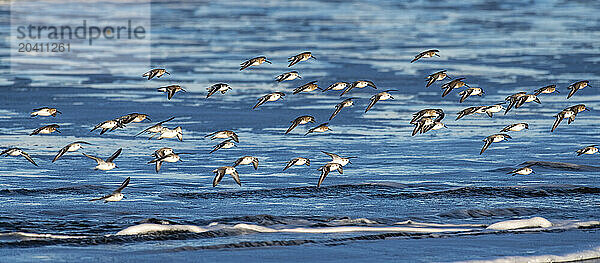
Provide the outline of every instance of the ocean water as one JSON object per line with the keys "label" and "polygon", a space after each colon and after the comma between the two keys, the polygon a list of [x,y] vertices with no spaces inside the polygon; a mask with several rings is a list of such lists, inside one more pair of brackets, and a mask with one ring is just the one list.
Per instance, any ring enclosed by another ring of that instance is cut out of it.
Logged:
{"label": "ocean water", "polygon": [[[140,69],[129,63],[127,50],[118,51],[118,71],[105,68],[95,72],[93,64],[70,64],[53,57],[33,61],[32,70],[10,70],[24,61],[10,60],[8,35],[3,34],[0,48],[0,146],[23,148],[40,166],[36,167],[19,157],[0,157],[0,262],[118,261],[128,262],[176,260],[183,262],[244,261],[272,262],[291,261],[363,262],[368,261],[423,262],[486,261],[558,261],[600,258],[600,167],[598,155],[577,156],[576,150],[599,142],[600,78],[598,53],[600,49],[600,3],[593,1],[267,1],[255,2],[154,1],[151,6],[151,65]],[[292,95],[293,88],[316,79],[322,88],[336,81],[350,81],[371,79],[378,87],[352,90],[350,96],[358,98],[353,107],[345,108],[330,122],[331,132],[303,136],[307,129],[327,120],[341,99],[339,90]],[[540,95],[541,104],[531,103],[492,118],[478,114],[455,121],[456,113],[465,107],[496,104],[512,93],[532,90],[555,83],[561,93]],[[487,94],[459,103],[458,90],[441,99],[440,81],[426,89],[425,76],[444,68],[453,77],[464,77],[470,86],[483,88]],[[413,113],[426,108],[443,108],[447,128],[411,137],[413,126],[409,122]],[[177,117],[165,126],[183,128],[183,143],[173,139],[155,140],[133,136],[149,125],[172,116]],[[212,187],[213,169],[227,165],[244,155],[258,156],[260,167],[238,166],[242,187],[227,174],[217,187]],[[148,113],[152,122],[136,123],[103,135],[89,131],[98,123],[134,112]],[[332,172],[318,189],[319,167],[330,160],[322,151],[358,157],[345,167],[343,174]],[[511,132],[512,140],[493,144],[483,155],[479,155],[484,138],[517,121],[530,123],[529,130]],[[192,154],[182,156],[183,162],[164,164],[159,174],[148,162],[154,149],[169,147]],[[318,58],[293,65],[303,78],[278,84],[272,78],[288,70],[287,57],[309,50]],[[206,134],[225,129],[236,131],[241,141],[236,147],[208,153],[217,142],[204,138]],[[553,226],[506,230],[486,229],[495,222],[543,217]],[[563,123],[551,134],[554,115],[566,107],[583,103],[592,110],[580,113],[572,124]],[[107,158],[118,148],[123,148],[114,171],[93,171],[94,162],[80,152]],[[110,203],[87,201],[114,191],[126,177],[132,177],[123,201]],[[61,147],[79,139],[92,144],[51,164],[52,158]],[[273,91],[286,92],[285,99],[251,110],[258,97]],[[514,177],[506,173],[527,161],[557,162],[534,165],[535,174]],[[368,113],[363,112],[373,94],[392,88],[395,100],[380,101]],[[176,82],[188,90],[169,100],[155,88]],[[314,115],[318,123],[299,126],[287,136],[283,134],[293,119],[302,115]],[[32,108],[55,105],[62,113],[56,117],[29,117]],[[262,54],[274,62],[240,71],[238,63]],[[28,136],[33,129],[53,122],[61,125],[61,134]],[[166,67],[172,75],[148,81],[140,76],[152,66]],[[229,83],[233,90],[206,99],[206,87],[219,82]],[[591,86],[566,99],[569,83],[588,79]],[[9,29],[10,3],[0,5],[0,26],[5,33]],[[417,53],[434,47],[442,56],[408,63]],[[309,157],[311,165],[281,170],[294,157]]]}

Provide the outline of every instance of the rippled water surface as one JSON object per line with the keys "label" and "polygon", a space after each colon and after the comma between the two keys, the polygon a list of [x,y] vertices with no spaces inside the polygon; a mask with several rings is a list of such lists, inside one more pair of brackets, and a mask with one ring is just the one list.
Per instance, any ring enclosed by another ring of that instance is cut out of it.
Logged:
{"label": "rippled water surface", "polygon": [[[306,261],[363,262],[369,260],[418,262],[505,259],[512,256],[533,257],[547,255],[595,255],[600,247],[599,220],[600,185],[598,155],[577,156],[576,150],[599,142],[600,100],[599,86],[600,4],[594,1],[365,1],[255,1],[232,2],[156,1],[151,4],[151,65],[166,67],[173,75],[149,81],[140,76],[149,68],[131,68],[94,74],[89,65],[65,64],[51,58],[36,62],[60,70],[11,72],[7,36],[2,34],[0,67],[0,144],[4,147],[21,147],[40,165],[36,167],[19,157],[0,157],[0,261],[162,261],[170,257],[180,261]],[[172,139],[151,140],[133,135],[152,124],[139,122],[103,135],[89,131],[95,124],[133,112],[147,113],[154,122],[177,116],[165,126],[183,128],[183,143]],[[327,120],[341,99],[338,91],[292,94],[293,88],[315,79],[322,88],[336,81],[352,81],[362,79],[372,80],[378,88],[354,89],[350,95],[357,98],[353,107],[343,109],[330,123],[331,132],[303,136],[308,128]],[[555,83],[561,93],[540,95],[541,104],[531,103],[492,118],[478,113],[456,121],[456,113],[466,107],[497,104],[513,93],[532,90]],[[452,77],[464,77],[470,86],[484,88],[486,95],[472,97],[459,104],[458,90],[441,99],[440,82],[426,88],[425,76],[445,68]],[[411,137],[413,126],[409,122],[413,113],[426,108],[443,108],[447,128]],[[213,170],[246,155],[259,157],[259,169],[239,165],[241,188],[227,175],[216,188],[212,187]],[[344,168],[344,174],[331,173],[318,189],[319,167],[329,160],[323,151],[358,157]],[[544,217],[553,227],[508,231],[484,229],[498,221]],[[529,123],[529,130],[511,133],[513,140],[493,144],[483,155],[479,155],[484,138],[517,121]],[[287,57],[309,50],[318,58],[293,65],[303,79],[277,84],[272,78],[287,70]],[[183,162],[164,164],[159,174],[148,162],[154,149],[168,146],[191,155],[182,155]],[[235,130],[241,139],[237,147],[208,153],[217,142],[204,138],[207,133],[224,129]],[[584,104],[592,110],[580,113],[572,124],[563,123],[551,134],[555,113],[575,104]],[[124,148],[114,171],[93,171],[94,161],[81,156],[81,152],[106,158],[119,148]],[[123,201],[106,204],[87,200],[112,192],[126,177],[132,177]],[[79,139],[92,144],[51,164],[52,158],[61,147]],[[527,161],[561,162],[574,165],[543,163],[532,166],[536,174],[515,177],[505,174]],[[258,97],[273,91],[286,92],[285,99],[251,110]],[[392,88],[395,100],[380,101],[368,113],[363,113],[371,95]],[[56,117],[29,117],[32,108],[52,105],[64,112]],[[301,115],[314,115],[318,123],[299,126],[287,136],[283,134],[293,119]],[[188,90],[169,100],[155,88],[176,82]],[[61,125],[61,134],[28,136],[33,129],[53,122]],[[240,62],[262,54],[274,62],[239,71]],[[206,87],[219,82],[229,83],[233,90],[206,99]],[[566,99],[569,83],[588,79],[591,86]],[[418,52],[432,48],[439,49],[441,57],[409,62]],[[286,162],[295,157],[311,158],[311,167],[297,166],[282,172]],[[0,8],[1,29],[8,32],[10,8],[6,2]],[[128,68],[127,52],[120,51],[119,68]]]}

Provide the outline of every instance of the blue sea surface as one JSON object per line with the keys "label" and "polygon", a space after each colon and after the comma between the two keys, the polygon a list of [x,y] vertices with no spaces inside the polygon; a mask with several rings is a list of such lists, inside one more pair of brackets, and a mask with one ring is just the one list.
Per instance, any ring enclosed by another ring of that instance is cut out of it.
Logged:
{"label": "blue sea surface", "polygon": [[[600,142],[600,15],[599,1],[273,1],[153,1],[151,7],[151,67],[166,67],[171,74],[150,81],[140,76],[151,68],[93,72],[90,64],[68,64],[49,58],[38,62],[57,70],[51,74],[36,70],[11,72],[8,35],[0,36],[0,141],[2,148],[21,147],[40,165],[36,167],[20,157],[0,157],[0,262],[158,262],[168,260],[180,262],[248,261],[257,262],[382,262],[448,262],[474,260],[526,261],[538,257],[564,256],[572,260],[600,257],[600,155],[576,155],[575,150]],[[455,120],[457,112],[470,106],[495,105],[513,93],[533,90],[555,83],[560,93],[539,95],[542,104],[532,103],[492,117],[479,113]],[[483,88],[486,95],[471,97],[459,104],[459,89],[442,99],[441,80],[426,89],[426,75],[445,69],[453,77],[463,77],[470,86]],[[372,80],[378,88],[353,89],[348,96],[340,97],[338,91],[292,94],[293,89],[315,79],[322,88],[338,81],[364,80]],[[442,108],[447,128],[411,136],[413,113],[425,108]],[[237,167],[242,183],[241,187],[227,174],[216,188],[212,186],[213,170],[246,155],[259,157],[258,171],[247,165]],[[133,112],[146,113],[153,119],[100,135],[90,131],[96,124]],[[183,128],[183,141],[133,136],[147,127],[175,115],[165,126]],[[485,227],[497,222],[536,217],[548,219],[553,227],[494,231]],[[343,174],[332,172],[318,188],[319,168],[331,160],[323,151],[358,157],[344,167]],[[483,139],[510,124],[527,121],[529,129],[511,133],[512,140],[495,143],[480,156]],[[159,174],[154,171],[151,153],[164,146],[185,153],[179,163],[164,163]],[[218,130],[233,130],[240,136],[238,146],[208,154],[219,141],[203,137]],[[350,96],[356,98],[354,107],[344,108],[330,123],[331,132],[303,135],[310,128],[327,121],[337,103]],[[573,123],[562,122],[554,132],[549,132],[559,111],[575,104],[584,104],[591,110],[579,113]],[[108,158],[118,147],[123,149],[112,171],[95,171],[95,162],[80,153]],[[121,202],[89,202],[115,190],[128,177],[132,177]],[[511,176],[506,173],[528,161],[559,162],[563,165],[533,165],[535,174]],[[53,156],[64,146],[79,139],[91,144],[52,163]],[[259,97],[274,91],[286,92],[285,99],[251,109]],[[372,95],[391,88],[394,100],[379,101],[368,113],[363,112]],[[302,115],[314,115],[318,122],[301,126],[284,136],[291,120]],[[63,112],[55,117],[30,117],[31,109],[51,105]],[[61,134],[28,136],[33,129],[52,123],[61,125]],[[239,63],[263,54],[273,62],[239,71]],[[188,91],[178,93],[170,100],[155,88],[178,83]],[[286,58],[308,50],[317,58],[288,67]],[[228,83],[233,90],[206,98],[206,88],[218,82]],[[0,29],[8,33],[10,3],[0,4]],[[290,70],[298,70],[303,79],[277,83],[273,77]],[[569,84],[588,79],[591,85],[566,100]],[[311,166],[295,166],[282,172],[287,162],[296,157],[310,158]],[[410,62],[417,53],[438,48],[441,56]],[[128,67],[127,51],[120,50],[119,67]],[[142,230],[131,235],[116,235],[132,226]],[[179,231],[151,231],[159,227],[181,226]]]}

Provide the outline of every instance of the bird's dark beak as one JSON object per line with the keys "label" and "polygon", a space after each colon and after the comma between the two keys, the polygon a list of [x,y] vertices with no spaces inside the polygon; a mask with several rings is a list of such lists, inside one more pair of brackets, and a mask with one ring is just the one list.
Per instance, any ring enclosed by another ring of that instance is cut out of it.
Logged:
{"label": "bird's dark beak", "polygon": [[267,60],[264,61],[267,63],[272,64],[271,61]]}
{"label": "bird's dark beak", "polygon": [[188,92],[186,90],[182,88],[181,91],[184,92]]}
{"label": "bird's dark beak", "polygon": [[149,120],[147,121],[151,122],[151,119],[148,117],[146,117],[145,120]]}
{"label": "bird's dark beak", "polygon": [[311,58],[316,60],[316,57],[315,57],[311,55]]}
{"label": "bird's dark beak", "polygon": [[61,131],[57,129],[56,132],[61,133]]}
{"label": "bird's dark beak", "polygon": [[172,75],[170,73],[165,71],[165,74]]}
{"label": "bird's dark beak", "polygon": [[395,98],[391,96],[390,95],[390,99],[395,100]]}
{"label": "bird's dark beak", "polygon": [[300,76],[297,77],[300,79],[302,79],[302,77]]}
{"label": "bird's dark beak", "polygon": [[61,114],[63,113],[57,110],[56,112],[60,114]]}
{"label": "bird's dark beak", "polygon": [[555,92],[560,93],[558,89],[556,89]]}

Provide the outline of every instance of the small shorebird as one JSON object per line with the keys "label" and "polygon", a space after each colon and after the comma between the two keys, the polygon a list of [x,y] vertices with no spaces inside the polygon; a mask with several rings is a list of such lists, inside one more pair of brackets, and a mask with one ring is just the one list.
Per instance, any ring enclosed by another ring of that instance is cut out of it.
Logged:
{"label": "small shorebird", "polygon": [[[155,163],[155,170],[157,174],[160,170],[162,163],[165,162],[174,163],[181,160],[180,154],[191,154],[189,153],[174,153],[172,149],[168,148],[162,148],[155,152],[156,158],[148,162],[148,164]],[[157,152],[161,150],[163,151],[161,152]],[[171,152],[169,153],[166,152]]]}
{"label": "small shorebird", "polygon": [[56,131],[56,132],[61,133],[58,129],[60,126],[57,124],[50,124],[36,129],[29,134],[30,136],[40,134],[49,134]]}
{"label": "small shorebird", "polygon": [[541,88],[534,91],[534,95],[537,96],[541,94],[550,94],[555,92],[557,93],[561,93],[556,89],[556,85],[552,84]]}
{"label": "small shorebird", "polygon": [[535,102],[539,104],[541,104],[541,102],[537,96],[533,94],[527,94],[520,96],[515,105],[515,108],[519,108],[525,104],[523,103],[531,102]]}
{"label": "small shorebird", "polygon": [[54,162],[64,155],[65,153],[69,152],[73,152],[78,150],[82,148],[82,144],[90,145],[90,143],[83,141],[76,141],[65,146],[56,154],[52,161],[53,162]]}
{"label": "small shorebird", "polygon": [[91,128],[90,133],[99,128],[103,128],[102,129],[100,133],[101,135],[108,131],[112,131],[118,128],[123,128],[126,126],[118,119],[114,119],[112,120],[108,120],[98,124],[92,129]]}
{"label": "small shorebird", "polygon": [[330,162],[322,166],[317,169],[317,170],[322,172],[321,173],[318,183],[317,187],[321,187],[320,186],[328,174],[332,171],[336,170],[341,174],[343,174],[343,169],[341,164],[337,163]]}
{"label": "small shorebird", "polygon": [[441,121],[445,116],[445,112],[441,109],[423,109],[418,112],[413,114],[413,118],[411,119],[410,124],[415,124],[419,122],[421,118],[430,117],[436,117],[435,121]]}
{"label": "small shorebird", "polygon": [[[167,155],[174,153],[174,150],[171,148],[167,147],[163,147],[155,151],[155,152],[151,155],[157,159],[159,159]],[[155,161],[155,171],[158,173],[160,170],[162,163],[157,161],[156,163]]]}
{"label": "small shorebird", "polygon": [[260,106],[266,102],[271,101],[276,101],[283,98],[286,95],[282,92],[274,92],[265,95],[259,98],[257,103],[254,105],[252,109],[255,109]]}
{"label": "small shorebird", "polygon": [[137,123],[141,122],[145,120],[151,121],[147,114],[135,113],[131,113],[117,118],[122,124],[126,124],[133,123],[131,122]]}
{"label": "small shorebird", "polygon": [[392,90],[386,90],[382,92],[378,93],[374,95],[370,98],[370,102],[366,109],[365,108],[365,113],[369,111],[378,101],[382,100],[386,100],[390,99],[394,100],[394,99],[391,94],[388,93],[392,91],[398,91],[394,89],[390,89]]}
{"label": "small shorebird", "polygon": [[96,201],[103,200],[105,204],[106,203],[108,202],[119,201],[126,197],[121,193],[124,188],[127,187],[130,181],[130,177],[127,177],[125,181],[121,184],[119,188],[118,188],[110,194],[102,197],[89,200],[90,201]]}
{"label": "small shorebird", "polygon": [[496,113],[501,111],[505,109],[504,108],[501,104],[495,104],[497,105],[486,106],[482,106],[475,112],[478,113],[485,113],[491,118],[493,117],[493,113]]}
{"label": "small shorebird", "polygon": [[426,87],[427,87],[431,86],[434,82],[439,80],[443,80],[446,78],[452,79],[451,78],[446,72],[448,70],[443,70],[432,74],[425,78],[428,80]]}
{"label": "small shorebird", "polygon": [[518,131],[520,131],[524,129],[528,129],[529,127],[527,123],[515,123],[517,124],[512,124],[507,126],[503,128],[500,132]]}
{"label": "small shorebird", "polygon": [[518,174],[521,175],[528,175],[532,173],[536,173],[529,167],[532,165],[527,165],[529,166],[522,167],[511,171],[506,174],[512,174],[513,176]]}
{"label": "small shorebird", "polygon": [[245,69],[251,66],[257,66],[261,64],[266,62],[267,63],[272,64],[271,61],[267,60],[267,58],[263,56],[259,56],[261,57],[257,57],[253,58],[241,63],[240,71]]}
{"label": "small shorebird", "polygon": [[167,97],[169,101],[172,97],[173,97],[175,93],[180,91],[183,92],[187,92],[179,85],[171,85],[167,86],[164,86],[157,89],[158,92],[167,92]]}
{"label": "small shorebird", "polygon": [[224,166],[211,171],[216,174],[213,180],[213,187],[216,187],[222,179],[223,178],[225,174],[230,174],[235,181],[241,187],[241,183],[238,172],[237,172],[235,167],[229,166]]}
{"label": "small shorebird", "polygon": [[[134,136],[135,137],[136,137],[146,132],[152,134],[160,133],[163,127],[162,126],[163,123],[173,120],[176,117],[171,117],[170,119],[164,120],[153,125],[152,126],[145,129]],[[151,136],[153,137],[155,135]]]}
{"label": "small shorebird", "polygon": [[450,93],[453,89],[456,89],[465,86],[470,88],[471,87],[462,81],[467,78],[462,77],[464,78],[461,78],[455,79],[449,82],[442,85],[440,89],[444,89],[444,92],[442,93],[442,97],[444,97]]}
{"label": "small shorebird", "polygon": [[252,164],[255,170],[257,170],[258,169],[259,161],[257,157],[249,156],[245,156],[241,157],[234,162],[233,167],[237,167],[239,165],[245,165]]}
{"label": "small shorebird", "polygon": [[[182,141],[182,128],[179,126],[175,127],[177,128],[171,129],[170,129],[166,127],[162,127],[161,131],[160,132],[160,136],[156,139],[160,140],[164,138],[175,138],[175,137],[180,141]],[[149,138],[150,140],[154,135],[158,134],[156,133]]]}
{"label": "small shorebird", "polygon": [[316,127],[309,129],[305,134],[305,136],[311,133],[316,132],[323,132],[330,131],[332,130],[328,127],[328,123],[322,123]]}
{"label": "small shorebird", "polygon": [[321,91],[324,92],[330,90],[342,90],[350,86],[351,84],[347,82],[335,82],[326,88]]}
{"label": "small shorebird", "polygon": [[323,153],[327,155],[332,159],[331,163],[337,163],[341,165],[342,166],[344,166],[349,163],[352,164],[351,161],[351,159],[356,158],[358,157],[342,157],[336,154],[323,151],[320,151]]}
{"label": "small shorebird", "polygon": [[567,89],[571,90],[570,91],[567,97],[567,99],[568,99],[574,95],[576,91],[580,90],[588,86],[591,87],[591,85],[589,85],[589,81],[587,80],[582,80],[584,81],[579,81],[574,83],[570,85]]}
{"label": "small shorebird", "polygon": [[349,92],[353,89],[356,88],[363,88],[369,86],[375,89],[377,89],[376,85],[371,81],[367,80],[359,80],[354,82],[343,91],[340,95],[340,97]]}
{"label": "small shorebird", "polygon": [[232,89],[229,84],[223,83],[217,83],[207,88],[208,92],[206,98],[208,98],[217,92],[221,92],[221,94],[225,94],[227,91]]}
{"label": "small shorebird", "polygon": [[303,165],[310,166],[310,161],[308,158],[298,157],[289,161],[283,169],[283,171],[284,171],[291,167],[295,165],[299,165],[297,166]]}
{"label": "small shorebird", "polygon": [[435,56],[440,57],[439,53],[438,55],[439,50],[433,49],[432,49],[420,53],[413,58],[410,63],[412,63],[422,58],[429,58]]}
{"label": "small shorebird", "polygon": [[495,134],[489,136],[483,140],[485,143],[483,147],[480,152],[480,155],[484,153],[483,152],[493,143],[498,142],[504,141],[502,140],[512,139],[512,137],[510,135],[506,134]]}
{"label": "small shorebird", "polygon": [[475,87],[477,88],[469,88],[465,90],[460,92],[459,94],[461,97],[459,102],[461,103],[465,101],[469,96],[473,96],[476,95],[481,97],[481,96],[485,94],[483,90],[484,89],[479,88]]}
{"label": "small shorebird", "polygon": [[33,109],[33,110],[30,115],[32,116],[30,117],[39,116],[51,116],[56,117],[57,113],[59,114],[63,114],[60,111],[55,108],[45,107],[41,107],[43,108],[39,108]]}
{"label": "small shorebird", "polygon": [[231,148],[235,146],[236,146],[234,142],[232,142],[232,139],[228,139],[214,146],[212,150],[208,153],[212,153],[220,149],[226,149]]}
{"label": "small shorebird", "polygon": [[519,93],[512,94],[505,98],[505,102],[506,100],[509,104],[506,109],[504,114],[506,115],[506,113],[512,109],[517,103],[520,99],[521,97],[526,95],[526,92],[517,92]]}
{"label": "small shorebird", "polygon": [[576,151],[577,155],[579,156],[585,154],[593,154],[598,152],[598,148],[596,147],[599,145],[591,145],[586,147],[585,147]]}
{"label": "small shorebird", "polygon": [[288,58],[288,62],[290,62],[291,63],[287,66],[290,67],[298,63],[298,62],[305,61],[311,58],[316,59],[312,54],[311,52],[304,52],[299,54]]}
{"label": "small shorebird", "polygon": [[275,79],[277,82],[288,81],[296,79],[301,79],[301,77],[298,72],[299,71],[290,71],[281,74],[275,77]]}
{"label": "small shorebird", "polygon": [[291,125],[284,134],[288,134],[290,132],[299,125],[301,125],[309,123],[315,123],[315,119],[313,116],[305,115],[306,116],[302,116],[298,117],[291,122],[292,123]]}
{"label": "small shorebird", "polygon": [[353,105],[354,105],[353,99],[357,99],[355,98],[349,98],[347,99],[346,99],[336,105],[335,108],[334,112],[332,114],[329,119],[331,121],[343,108],[352,106]]}
{"label": "small shorebird", "polygon": [[83,153],[83,155],[87,157],[96,161],[97,162],[97,166],[95,166],[94,170],[110,170],[117,167],[115,163],[113,161],[121,154],[122,150],[122,148],[120,148],[108,158],[104,160],[100,158]]}
{"label": "small shorebird", "polygon": [[293,94],[297,94],[301,92],[309,92],[313,91],[317,89],[321,89],[316,83],[319,81],[312,81],[310,82],[305,84],[301,86],[296,88],[293,90]]}
{"label": "small shorebird", "polygon": [[10,148],[5,150],[0,153],[0,156],[2,156],[6,154],[6,156],[21,156],[36,166],[38,166],[32,158],[25,152],[19,148]]}
{"label": "small shorebird", "polygon": [[234,140],[235,142],[239,143],[239,139],[238,135],[234,132],[229,130],[221,130],[223,131],[218,131],[204,136],[205,138],[210,137],[211,140],[218,139],[226,139],[230,138]]}
{"label": "small shorebird", "polygon": [[577,114],[583,111],[589,111],[589,109],[583,104],[580,104],[572,106],[566,108],[560,112],[556,115],[554,116],[556,117],[552,130],[553,132],[563,119],[568,118],[568,124],[570,124],[574,121]]}
{"label": "small shorebird", "polygon": [[476,106],[472,107],[469,107],[464,109],[457,113],[458,116],[457,116],[456,120],[458,120],[464,117],[465,116],[471,115],[481,110],[481,109],[486,106]]}
{"label": "small shorebird", "polygon": [[143,74],[142,77],[147,77],[148,80],[150,80],[155,77],[158,78],[162,77],[165,73],[166,74],[170,75],[170,73],[165,70],[167,69],[161,68],[155,68],[157,69],[153,69]]}

